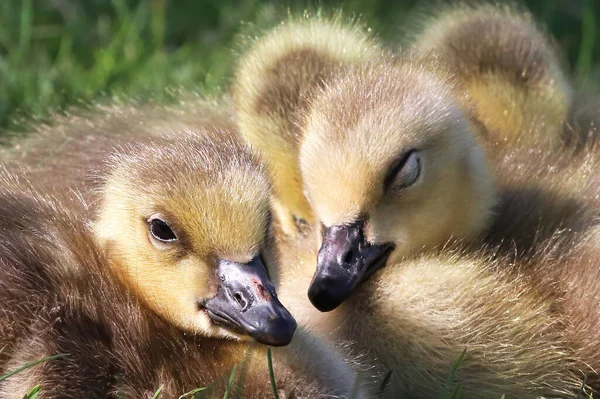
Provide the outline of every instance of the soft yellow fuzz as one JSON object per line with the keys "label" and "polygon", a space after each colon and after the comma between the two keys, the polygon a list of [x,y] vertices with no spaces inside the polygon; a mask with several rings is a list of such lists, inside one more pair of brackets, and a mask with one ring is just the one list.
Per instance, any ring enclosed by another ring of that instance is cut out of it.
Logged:
{"label": "soft yellow fuzz", "polygon": [[[238,98],[235,106],[243,108],[239,124],[256,127],[250,139],[281,174],[302,185],[316,227],[302,240],[279,236],[280,257],[285,265],[280,294],[300,321],[334,342],[347,342],[365,358],[365,368],[383,378],[389,369],[393,374],[387,397],[439,397],[455,361],[466,347],[467,354],[457,377],[467,397],[571,397],[581,384],[582,373],[594,374],[597,345],[586,341],[578,328],[589,333],[597,326],[596,317],[582,311],[586,296],[573,287],[586,281],[582,274],[571,273],[571,268],[582,268],[596,277],[587,230],[598,215],[597,184],[589,178],[590,168],[599,165],[593,154],[576,159],[561,152],[563,126],[571,100],[571,89],[548,40],[526,15],[505,7],[483,6],[447,8],[424,29],[411,55],[375,56],[340,69],[310,91],[304,102],[264,101],[262,114]],[[396,246],[385,267],[358,288],[346,303],[328,314],[317,313],[305,295],[314,272],[321,227],[352,223],[364,219],[366,236],[371,243],[393,242]],[[412,149],[420,152],[421,174],[416,184],[393,191],[384,184],[394,162]],[[285,77],[303,73],[295,62],[271,63],[259,39],[251,83],[268,82],[281,90],[281,80],[272,79],[273,65],[285,66]],[[299,198],[297,186],[287,183],[288,194]],[[496,229],[480,241],[474,237],[491,227]],[[572,245],[580,240],[587,242],[586,251]],[[289,211],[293,199],[280,202]],[[266,115],[285,115],[279,119],[262,118]],[[292,120],[291,129],[279,127]],[[290,231],[284,217],[282,230]],[[268,50],[269,34],[263,39]],[[257,85],[254,94],[265,91]],[[282,147],[284,156],[274,155]],[[493,254],[480,249],[495,248]],[[376,388],[382,380],[373,379]]]}

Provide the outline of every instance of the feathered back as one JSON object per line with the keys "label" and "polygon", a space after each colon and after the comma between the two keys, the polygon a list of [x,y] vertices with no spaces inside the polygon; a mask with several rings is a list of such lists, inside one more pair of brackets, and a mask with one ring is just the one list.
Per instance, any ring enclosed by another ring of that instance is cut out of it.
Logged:
{"label": "feathered back", "polygon": [[472,6],[462,4],[444,7],[432,17],[424,19],[424,27],[413,43],[415,50],[422,58],[436,61],[449,69],[458,78],[457,92],[467,106],[472,107],[474,117],[483,124],[488,140],[496,144],[514,146],[521,143],[546,142],[556,147],[561,145],[561,128],[567,117],[572,94],[570,84],[562,69],[560,60],[550,40],[534,22],[531,15],[506,5],[481,4]]}

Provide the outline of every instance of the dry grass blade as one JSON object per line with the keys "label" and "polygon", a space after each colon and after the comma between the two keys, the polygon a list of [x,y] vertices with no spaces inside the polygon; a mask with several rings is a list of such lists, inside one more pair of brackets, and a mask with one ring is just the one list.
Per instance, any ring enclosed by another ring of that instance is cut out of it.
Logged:
{"label": "dry grass blade", "polygon": [[203,388],[197,388],[193,390],[183,394],[178,397],[178,399],[184,399],[191,396],[195,395],[195,394],[206,390],[208,388],[204,387],[201,387]]}

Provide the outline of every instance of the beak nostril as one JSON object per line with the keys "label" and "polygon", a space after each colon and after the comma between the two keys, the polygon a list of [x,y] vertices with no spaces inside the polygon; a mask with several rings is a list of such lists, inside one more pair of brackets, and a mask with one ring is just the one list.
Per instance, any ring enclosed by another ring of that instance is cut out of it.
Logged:
{"label": "beak nostril", "polygon": [[233,296],[235,300],[240,307],[240,308],[245,309],[247,306],[247,302],[245,298],[239,293],[235,293]]}
{"label": "beak nostril", "polygon": [[360,252],[361,251],[357,248],[350,248],[342,254],[341,259],[341,264],[344,268],[348,268],[351,264],[355,262],[355,259],[359,256]]}
{"label": "beak nostril", "polygon": [[345,265],[349,264],[354,256],[354,251],[350,250],[346,252],[345,253],[342,258],[342,264]]}

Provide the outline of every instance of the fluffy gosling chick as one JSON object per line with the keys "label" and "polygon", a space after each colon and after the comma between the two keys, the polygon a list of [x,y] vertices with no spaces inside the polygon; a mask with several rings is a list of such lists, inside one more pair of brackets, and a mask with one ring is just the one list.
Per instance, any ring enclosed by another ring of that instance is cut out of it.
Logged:
{"label": "fluffy gosling chick", "polygon": [[424,59],[436,59],[458,78],[458,95],[473,110],[473,117],[483,125],[488,140],[497,144],[514,146],[524,142],[537,143],[546,141],[557,147],[561,145],[563,138],[561,132],[562,125],[567,119],[572,93],[571,86],[561,67],[559,59],[548,37],[537,27],[529,13],[521,12],[508,6],[485,4],[470,6],[464,4],[444,7],[433,17],[426,20],[424,28],[416,37],[414,47],[417,54]]}
{"label": "fluffy gosling chick", "polygon": [[[597,348],[595,336],[600,318],[588,310],[596,308],[598,287],[594,284],[598,270],[597,222],[600,215],[600,181],[594,173],[600,163],[593,145],[575,154],[529,147],[501,148],[493,165],[499,197],[489,231],[482,241],[474,240],[472,246],[454,251],[450,243],[440,253],[429,251],[419,256],[406,256],[401,263],[389,261],[367,281],[352,288],[353,294],[332,313],[321,315],[307,302],[294,301],[291,309],[302,325],[307,323],[329,340],[353,342],[357,351],[366,353],[367,364],[379,367],[381,379],[389,369],[394,375],[389,391],[390,397],[439,397],[451,368],[463,349],[468,349],[458,378],[466,397],[498,397],[505,393],[510,397],[571,397],[581,385],[584,373],[590,386],[597,388]],[[378,114],[362,125],[368,101],[340,101],[363,89],[377,86],[354,77],[346,87],[334,81],[322,91],[330,96],[315,99],[316,128],[308,129],[299,154],[307,193],[317,219],[321,214],[319,209],[334,210],[343,214],[354,207],[333,205],[335,201],[352,204],[369,197],[374,205],[364,215],[378,214],[380,207],[387,210],[381,219],[391,221],[398,210],[386,205],[388,193],[381,187],[385,174],[354,180],[385,151],[391,151],[391,141],[374,142],[383,126],[413,126],[407,123],[394,123]],[[281,240],[281,255],[286,268],[280,292],[283,297],[301,298],[306,286],[317,279],[312,272],[316,254],[309,239],[299,242]],[[331,234],[325,224],[319,263],[359,237],[345,232],[354,226],[340,227],[341,233],[328,243]],[[444,109],[439,90],[425,91],[420,88],[424,110]],[[423,226],[428,229],[435,229],[446,213],[438,210]],[[353,119],[340,117],[343,107],[324,104],[345,104],[351,111],[346,115],[362,115]],[[418,68],[414,75],[404,74],[416,90],[421,72]],[[357,126],[379,127],[362,135],[353,133]],[[361,97],[381,101],[386,98],[378,91]],[[337,279],[346,283],[349,273],[339,268]],[[495,256],[486,255],[481,249],[481,244],[494,248]],[[455,208],[461,217],[471,217],[468,208]],[[426,99],[437,95],[435,106],[427,107]],[[408,116],[420,117],[414,108],[408,108]],[[411,198],[410,186],[399,195]],[[376,233],[381,225],[374,224],[370,226]],[[431,160],[420,165],[426,171]],[[311,167],[305,170],[305,155]],[[445,195],[434,197],[438,201],[444,201]],[[369,154],[361,159],[359,150]],[[587,293],[573,287],[584,286]],[[404,110],[405,105],[389,108]],[[392,90],[392,82],[383,86]],[[411,97],[395,96],[405,101]],[[370,77],[384,83],[381,77]],[[309,135],[318,132],[316,140]]]}
{"label": "fluffy gosling chick", "polygon": [[445,81],[409,58],[393,62],[381,60],[354,68],[332,80],[315,96],[306,114],[302,128],[303,137],[299,157],[306,195],[312,207],[315,219],[322,227],[321,249],[317,259],[317,269],[308,295],[316,308],[325,311],[333,309],[349,296],[354,288],[380,267],[421,250],[446,243],[451,238],[470,238],[478,235],[488,224],[495,201],[495,190],[482,149],[478,142],[474,128]]}
{"label": "fluffy gosling chick", "polygon": [[[259,148],[275,170],[286,170],[275,174],[275,196],[291,215],[298,214],[297,206],[280,195],[310,202],[310,219],[324,227],[322,249],[310,295],[318,309],[330,310],[344,300],[356,285],[388,260],[395,261],[426,246],[442,244],[452,237],[470,237],[478,234],[487,223],[494,200],[494,192],[482,151],[477,142],[475,130],[447,82],[452,78],[439,70],[427,71],[416,62],[390,59],[377,53],[374,45],[360,46],[351,43],[364,43],[365,35],[341,30],[339,22],[308,19],[285,24],[258,40],[239,64],[233,91],[240,131]],[[333,63],[341,49],[358,48],[362,56],[354,55],[345,64]],[[287,233],[290,229],[284,218],[282,228]],[[472,210],[465,215],[463,208]]]}
{"label": "fluffy gosling chick", "polygon": [[[389,262],[367,281],[355,287],[345,303],[326,315],[317,313],[308,301],[293,301],[291,310],[302,324],[309,324],[326,339],[353,342],[355,350],[366,355],[367,366],[379,368],[381,379],[389,370],[394,374],[388,392],[391,397],[439,397],[452,366],[463,350],[468,349],[458,378],[466,397],[571,397],[580,388],[584,374],[590,387],[598,389],[596,333],[600,318],[589,310],[597,308],[598,251],[597,225],[600,215],[600,181],[593,172],[600,164],[593,144],[574,155],[569,152],[551,152],[530,147],[502,148],[494,165],[499,198],[488,234],[468,247],[457,250],[449,243],[440,252],[430,251],[418,256],[406,256],[402,262]],[[287,265],[280,289],[282,298],[302,298],[306,286],[314,282],[313,270],[316,253],[310,240],[280,242],[282,261]],[[329,205],[334,201],[348,201],[354,177],[360,176],[365,164],[351,163],[357,153],[351,151],[349,169],[336,168],[330,175],[326,168],[304,180],[312,204],[311,181],[315,181],[315,197]],[[347,94],[337,84],[330,92],[340,97],[330,97],[314,108],[328,117],[319,118],[320,126],[330,127],[329,120],[339,122],[310,149],[314,151],[326,149],[329,137],[337,139],[351,132],[334,111],[323,106]],[[327,162],[336,147],[347,153],[352,144],[331,139],[332,144],[325,157],[319,154],[312,160],[316,172],[316,159],[323,159],[320,165],[331,168],[335,161]],[[331,247],[353,241],[355,236],[341,233],[338,241],[322,247],[317,262],[327,257]],[[358,135],[351,138],[359,149],[368,148],[366,139]],[[384,190],[383,198],[374,200],[376,210],[388,201]],[[374,178],[357,181],[372,190]],[[481,251],[481,244],[495,249],[493,256]],[[431,229],[437,226],[436,219],[429,219],[425,227]],[[391,219],[397,210],[389,210],[386,217]],[[390,144],[375,146],[378,152]],[[323,242],[331,235],[325,230]],[[349,91],[362,87],[355,83]],[[381,95],[365,97],[381,99]],[[323,232],[315,232],[316,240]],[[460,215],[470,216],[460,209]],[[301,147],[301,166],[304,159]],[[371,154],[367,159],[378,159]]]}
{"label": "fluffy gosling chick", "polygon": [[[222,396],[232,366],[238,361],[244,375],[233,391],[248,397],[261,397],[270,394],[269,374],[264,361],[266,348],[260,345],[249,348],[241,341],[250,339],[273,345],[288,345],[297,324],[278,299],[271,278],[277,278],[277,264],[272,254],[269,214],[269,183],[260,164],[231,133],[221,131],[214,135],[206,132],[170,143],[156,142],[129,146],[110,158],[98,193],[100,204],[95,224],[88,226],[89,215],[82,214],[72,195],[57,200],[43,190],[29,189],[23,177],[3,173],[0,206],[6,240],[2,241],[0,256],[1,289],[0,334],[4,348],[1,366],[3,372],[48,354],[69,353],[67,357],[32,368],[2,383],[2,397],[19,398],[34,385],[42,384],[41,398],[63,395],[70,397],[122,395],[149,398],[163,384],[163,395],[176,396],[200,386],[211,386],[210,397]],[[290,347],[274,352],[280,360],[275,365],[277,385],[287,393],[319,398],[328,395],[349,396],[353,386],[353,375],[328,347],[302,332]]]}
{"label": "fluffy gosling chick", "polygon": [[378,46],[369,33],[356,24],[344,24],[339,18],[329,20],[317,18],[290,19],[269,32],[255,42],[248,44],[250,48],[244,54],[239,61],[233,83],[232,90],[239,132],[256,148],[260,151],[269,163],[274,184],[275,200],[274,210],[286,234],[295,235],[302,226],[313,222],[309,205],[303,194],[297,155],[302,134],[298,125],[298,116],[306,107],[310,94],[322,85],[338,70],[376,57],[379,52]]}

